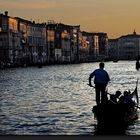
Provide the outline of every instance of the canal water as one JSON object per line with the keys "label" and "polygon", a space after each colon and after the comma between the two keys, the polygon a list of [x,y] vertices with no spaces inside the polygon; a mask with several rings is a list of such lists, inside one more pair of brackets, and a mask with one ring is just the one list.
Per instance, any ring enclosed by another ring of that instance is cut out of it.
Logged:
{"label": "canal water", "polygon": [[[87,85],[89,75],[94,69],[98,68],[98,63],[88,63],[68,65],[61,65],[45,66],[40,69],[36,67],[18,68],[13,68],[5,70],[0,70],[0,135],[54,135],[94,135],[96,124],[97,123],[92,112],[92,108],[95,104],[95,90]],[[120,91],[128,90],[133,91],[136,85],[137,78],[138,80],[139,78],[138,91],[140,94],[140,71],[136,71],[135,66],[135,61],[120,61],[117,63],[109,62],[105,62],[105,68],[108,72],[111,78],[111,82],[108,86],[108,92],[113,93],[117,90],[122,90]],[[132,124],[126,131],[126,135],[140,135],[140,115],[139,119]]]}

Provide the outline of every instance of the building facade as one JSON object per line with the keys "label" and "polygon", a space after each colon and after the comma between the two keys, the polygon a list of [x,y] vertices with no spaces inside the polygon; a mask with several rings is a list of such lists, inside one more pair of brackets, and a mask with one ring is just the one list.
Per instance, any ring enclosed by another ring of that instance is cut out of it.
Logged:
{"label": "building facade", "polygon": [[118,60],[119,58],[119,56],[118,51],[119,53],[118,48],[118,39],[109,39],[108,42],[108,56],[110,60]]}
{"label": "building facade", "polygon": [[130,34],[123,36],[121,36],[118,40],[118,51],[119,59],[128,60],[135,60],[140,53],[140,35],[136,34],[135,29],[133,33],[134,34]]}
{"label": "building facade", "polygon": [[15,18],[10,17],[8,16],[8,12],[5,12],[5,14],[0,14],[0,52],[1,56],[0,57],[0,61],[3,65],[10,66],[10,65],[14,66],[16,65],[20,65],[21,59],[22,55],[21,57],[22,50],[21,43],[21,34],[22,33],[18,32],[18,20]]}
{"label": "building facade", "polygon": [[140,55],[140,35],[135,32],[135,29],[134,32],[132,34],[124,35],[116,39],[110,39],[108,45],[109,58],[112,59],[117,59],[115,58],[122,60],[136,60],[139,55]]}
{"label": "building facade", "polygon": [[6,10],[5,14],[0,14],[0,65],[5,65],[6,67],[11,66],[21,66],[36,65],[39,63],[45,64],[64,63],[75,63],[92,61],[97,59],[99,56],[106,57],[107,53],[107,47],[106,49],[107,39],[107,33],[102,33],[82,32],[80,29],[80,25],[68,25],[60,23],[56,23],[53,21],[48,21],[48,23],[35,23],[35,21],[30,21],[17,17],[12,17],[8,16],[8,12]]}

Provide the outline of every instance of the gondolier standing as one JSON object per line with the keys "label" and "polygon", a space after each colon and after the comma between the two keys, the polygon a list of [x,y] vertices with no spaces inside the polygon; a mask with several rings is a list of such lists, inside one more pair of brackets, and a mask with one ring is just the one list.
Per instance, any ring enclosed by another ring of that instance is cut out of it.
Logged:
{"label": "gondolier standing", "polygon": [[106,99],[106,92],[105,94],[106,87],[108,83],[110,80],[110,78],[106,70],[104,70],[104,65],[105,65],[102,61],[99,65],[99,69],[94,70],[89,76],[89,86],[93,87],[92,86],[91,81],[94,76],[95,91],[96,93],[96,101],[97,105],[100,103],[104,103]]}

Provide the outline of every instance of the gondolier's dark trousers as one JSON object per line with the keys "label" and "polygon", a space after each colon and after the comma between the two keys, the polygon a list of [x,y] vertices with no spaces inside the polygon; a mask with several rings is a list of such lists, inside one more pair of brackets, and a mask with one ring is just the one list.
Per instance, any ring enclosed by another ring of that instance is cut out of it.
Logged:
{"label": "gondolier's dark trousers", "polygon": [[107,96],[105,91],[106,89],[107,84],[95,84],[96,100],[97,105],[100,103],[105,103],[107,99]]}

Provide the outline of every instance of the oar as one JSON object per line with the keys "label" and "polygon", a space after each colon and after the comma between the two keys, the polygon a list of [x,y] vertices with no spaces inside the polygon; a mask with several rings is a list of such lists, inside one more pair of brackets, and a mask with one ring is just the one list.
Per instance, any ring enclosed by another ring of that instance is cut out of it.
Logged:
{"label": "oar", "polygon": [[94,88],[95,88],[95,86],[88,84],[87,85]]}
{"label": "oar", "polygon": [[134,106],[137,107],[139,110],[140,108],[140,107],[136,105]]}

